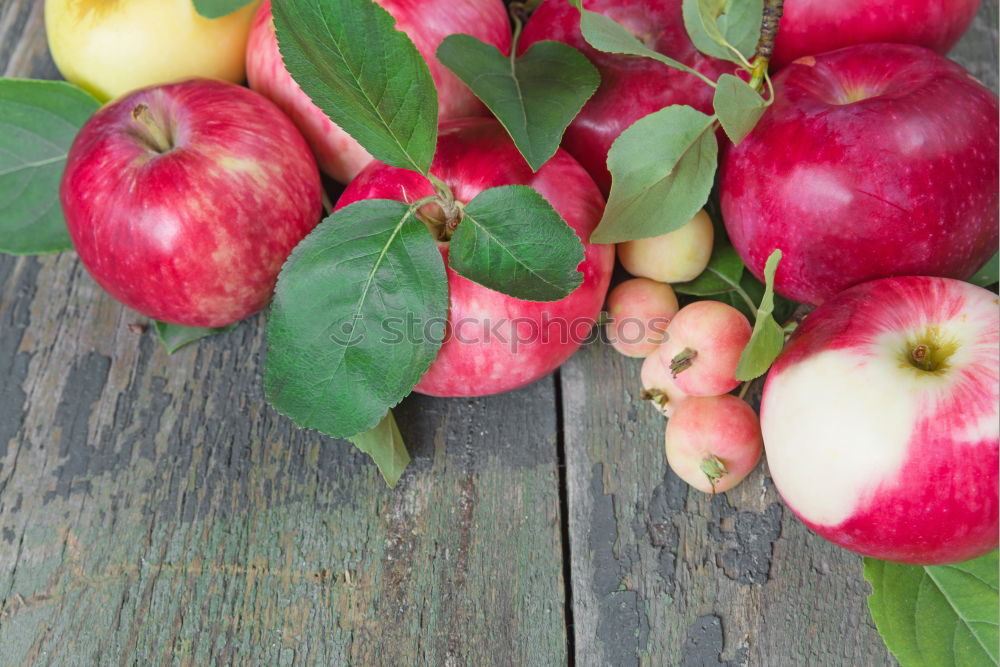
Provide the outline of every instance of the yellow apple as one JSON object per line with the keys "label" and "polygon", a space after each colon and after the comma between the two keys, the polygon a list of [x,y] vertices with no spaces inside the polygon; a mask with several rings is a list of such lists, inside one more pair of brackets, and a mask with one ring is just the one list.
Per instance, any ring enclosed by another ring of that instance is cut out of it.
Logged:
{"label": "yellow apple", "polygon": [[54,61],[64,77],[104,101],[135,89],[194,76],[217,78],[239,83],[243,81],[246,43],[257,1],[218,19],[207,19],[197,13],[191,0],[45,0],[45,19],[48,42]]}

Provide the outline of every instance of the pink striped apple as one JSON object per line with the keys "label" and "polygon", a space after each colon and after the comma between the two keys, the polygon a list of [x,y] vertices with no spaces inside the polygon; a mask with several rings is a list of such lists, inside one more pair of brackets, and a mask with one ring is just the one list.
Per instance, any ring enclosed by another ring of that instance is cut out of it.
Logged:
{"label": "pink striped apple", "polygon": [[847,549],[880,559],[911,564],[944,564],[970,559],[998,547],[998,385],[1000,374],[998,326],[1000,299],[989,291],[957,280],[927,277],[900,277],[871,281],[846,290],[814,310],[800,326],[772,367],[764,389],[761,413],[766,455],[775,486],[796,515],[818,534]]}
{"label": "pink striped apple", "polygon": [[[516,184],[532,186],[545,198],[585,243],[585,259],[579,266],[584,282],[564,299],[552,302],[528,302],[491,290],[448,270],[449,312],[446,339],[434,361],[414,390],[434,396],[476,396],[512,390],[537,380],[560,366],[588,336],[604,302],[614,261],[614,246],[591,244],[588,239],[603,213],[604,200],[592,179],[574,159],[561,149],[534,174],[501,125],[493,119],[468,118],[442,124],[431,172],[449,185],[456,199],[466,204],[486,188]],[[351,182],[336,205],[338,209],[361,199],[384,198],[412,202],[435,193],[428,179],[415,172],[373,162]],[[447,263],[448,242],[439,242],[440,252]]]}
{"label": "pink striped apple", "polygon": [[311,231],[321,218],[321,186],[318,169],[305,141],[288,118],[266,98],[246,88],[216,80],[196,79],[138,90],[100,109],[80,131],[70,150],[59,193],[70,236],[85,268],[106,291],[129,307],[158,320],[195,327],[218,327],[233,323],[262,308],[270,298],[280,268],[294,246]]}
{"label": "pink striped apple", "polygon": [[[376,0],[397,20],[397,28],[408,35],[426,61],[438,90],[439,121],[471,116],[486,116],[488,111],[463,83],[437,60],[435,52],[444,37],[456,33],[469,34],[508,53],[511,42],[510,23],[502,0],[464,0],[458,3],[447,0]],[[247,79],[250,87],[271,99],[289,115],[309,142],[323,171],[342,184],[349,181],[373,159],[359,143],[330,120],[299,87],[285,68],[279,52],[272,16],[270,0],[264,0],[258,10],[251,29],[246,52]]]}

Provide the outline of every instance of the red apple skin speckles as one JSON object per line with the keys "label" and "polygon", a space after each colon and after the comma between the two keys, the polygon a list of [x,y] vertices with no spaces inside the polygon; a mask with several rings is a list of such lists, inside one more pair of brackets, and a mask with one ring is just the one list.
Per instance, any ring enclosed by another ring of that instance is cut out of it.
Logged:
{"label": "red apple skin speckles", "polygon": [[[441,125],[432,173],[450,186],[457,200],[467,203],[486,188],[515,184],[529,185],[541,193],[585,242],[586,255],[579,268],[584,276],[583,283],[565,299],[548,303],[523,301],[483,287],[447,269],[450,300],[448,337],[431,366],[414,390],[434,396],[469,396],[493,394],[519,388],[549,374],[575,352],[599,315],[607,290],[614,259],[614,246],[587,243],[601,216],[604,202],[595,184],[578,163],[561,149],[534,175],[500,124],[490,119],[465,119]],[[361,199],[382,198],[412,201],[434,194],[431,184],[418,173],[373,162],[347,188],[336,205],[338,209]],[[440,243],[441,255],[447,263],[448,246]],[[515,328],[521,339],[512,346]]]}
{"label": "red apple skin speckles", "polygon": [[[464,117],[488,115],[488,110],[455,75],[438,61],[435,54],[439,44],[446,36],[456,33],[469,34],[508,53],[512,41],[507,13],[501,0],[378,0],[378,4],[392,14],[398,28],[409,36],[427,63],[438,92],[439,121]],[[264,0],[255,15],[248,42],[246,56],[247,76],[250,87],[271,99],[289,115],[309,142],[323,171],[339,182],[346,183],[373,159],[359,143],[330,120],[301,89],[285,68],[280,55],[272,17],[270,0]]]}
{"label": "red apple skin speckles", "polygon": [[797,301],[818,304],[852,284],[892,275],[933,275],[966,279],[996,251],[998,240],[998,99],[956,64],[919,46],[866,44],[803,59],[786,67],[775,78],[775,101],[749,136],[726,153],[721,164],[721,206],[726,227],[733,244],[751,271],[760,278],[768,255],[778,247],[784,252],[776,277],[776,292]]}
{"label": "red apple skin speckles", "polygon": [[[711,114],[713,89],[695,76],[646,58],[611,54],[595,51],[582,37],[579,27],[579,13],[567,0],[545,0],[535,11],[525,26],[518,48],[521,53],[534,43],[543,40],[553,40],[569,44],[583,52],[601,72],[601,86],[566,130],[562,146],[585,167],[607,196],[612,178],[606,167],[607,153],[615,139],[628,127],[641,117],[672,104],[687,105]],[[715,81],[722,73],[735,71],[731,63],[706,56],[697,51],[687,35],[683,21],[681,0],[584,0],[583,5],[586,9],[605,15],[623,25],[647,46],[690,66]]]}
{"label": "red apple skin speckles", "polygon": [[[769,470],[778,490],[795,514],[818,534],[847,549],[882,560],[923,565],[953,563],[971,559],[998,547],[998,444],[1000,432],[1000,299],[990,291],[956,280],[927,277],[897,277],[863,283],[833,297],[806,317],[770,370],[763,393],[761,419]],[[905,356],[928,331],[952,348],[947,365],[938,373],[927,373],[908,364]]]}
{"label": "red apple skin speckles", "polygon": [[[116,299],[151,318],[187,326],[220,327],[241,320],[264,306],[270,298],[278,272],[291,249],[317,224],[321,216],[321,187],[316,163],[296,127],[267,99],[245,88],[214,80],[196,79],[138,90],[100,109],[80,131],[69,153],[59,195],[70,235],[82,262],[94,279]],[[139,137],[144,127],[132,114],[139,104],[144,104],[160,127],[170,127],[174,148],[159,154]]]}
{"label": "red apple skin speckles", "polygon": [[813,55],[856,44],[876,42],[887,42],[915,44],[944,54],[958,41],[968,28],[981,4],[979,0],[786,0],[776,40],[772,65],[779,68],[802,56]]}

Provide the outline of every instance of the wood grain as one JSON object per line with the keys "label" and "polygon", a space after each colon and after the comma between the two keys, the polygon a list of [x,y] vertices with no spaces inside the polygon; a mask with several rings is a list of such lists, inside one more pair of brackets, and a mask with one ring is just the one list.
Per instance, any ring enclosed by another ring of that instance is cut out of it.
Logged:
{"label": "wood grain", "polygon": [[[252,318],[234,331],[166,356],[151,330],[134,335],[127,326],[145,320],[118,305],[90,280],[72,252],[41,258],[0,257],[0,586],[0,665],[294,664],[365,665],[564,664],[567,659],[558,486],[555,387],[551,377],[522,391],[486,399],[442,400],[413,396],[396,411],[415,462],[396,490],[388,490],[370,461],[345,443],[298,430],[266,405],[262,395],[263,317]],[[46,51],[39,1],[6,2],[0,11],[0,63],[7,76],[56,76]]]}
{"label": "wood grain", "polygon": [[[574,639],[577,665],[763,665],[781,667],[793,665],[851,666],[895,664],[870,621],[860,558],[814,536],[781,504],[763,464],[736,489],[712,499],[690,489],[668,470],[663,453],[663,419],[639,399],[639,362],[621,357],[605,346],[594,345],[577,354],[561,369],[568,487],[568,509]],[[969,32],[951,55],[996,92],[997,86],[997,0],[986,0]]]}

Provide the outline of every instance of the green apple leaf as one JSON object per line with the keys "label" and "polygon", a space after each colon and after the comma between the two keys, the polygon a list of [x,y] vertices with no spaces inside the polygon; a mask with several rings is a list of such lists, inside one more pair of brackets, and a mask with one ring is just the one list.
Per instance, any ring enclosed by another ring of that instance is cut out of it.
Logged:
{"label": "green apple leaf", "polygon": [[348,438],[357,448],[370,456],[375,463],[389,487],[394,488],[411,460],[391,409],[376,426],[364,432]]}
{"label": "green apple leaf", "polygon": [[194,6],[199,15],[209,19],[214,19],[222,17],[234,12],[251,3],[254,0],[193,0]]}
{"label": "green apple leaf", "polygon": [[463,33],[445,37],[436,51],[438,59],[466,84],[501,122],[532,169],[536,171],[555,154],[566,128],[600,84],[600,74],[586,57],[571,46],[556,41],[541,41],[531,45],[523,55],[516,57],[505,56],[495,47]]}
{"label": "green apple leaf", "polygon": [[[375,426],[415,385],[436,356],[443,339],[448,309],[447,280],[443,261],[435,241],[409,205],[390,200],[375,199],[356,202],[329,215],[293,251],[279,275],[267,328],[268,350],[264,376],[266,396],[275,408],[300,425],[339,438],[350,438]],[[413,335],[398,337],[400,328]]]}
{"label": "green apple leaf", "polygon": [[427,65],[408,36],[395,28],[395,18],[371,0],[275,0],[272,7],[279,48],[286,67],[305,93],[338,125],[346,131],[377,159],[387,164],[427,174],[434,154],[437,132],[437,93]]}
{"label": "green apple leaf", "polygon": [[671,285],[676,293],[702,297],[723,294],[738,289],[744,272],[744,265],[735,249],[730,245],[723,244],[715,247],[706,269],[692,281]]}
{"label": "green apple leaf", "polygon": [[740,63],[741,59],[734,51],[748,59],[754,54],[760,34],[763,12],[763,0],[683,0],[683,16],[686,29],[690,38],[698,50],[707,55]]}
{"label": "green apple leaf", "polygon": [[584,248],[579,238],[542,195],[528,186],[512,185],[484,190],[465,206],[464,215],[451,238],[449,250],[449,266],[459,274],[486,287],[520,299],[532,301],[553,301],[566,297],[582,283],[582,274],[577,268],[584,258]]}
{"label": "green apple leaf", "polygon": [[211,328],[189,327],[155,320],[154,324],[159,340],[164,346],[168,354],[172,354],[189,344],[206,337],[227,332],[235,329],[238,323],[231,324],[223,327]]}
{"label": "green apple leaf", "polygon": [[623,55],[629,55],[650,58],[668,66],[694,75],[703,80],[707,85],[714,86],[715,84],[703,74],[679,61],[664,55],[646,46],[627,29],[610,18],[596,12],[584,9],[580,0],[568,0],[580,13],[580,27],[582,35],[589,45],[600,51]]}
{"label": "green apple leaf", "polygon": [[742,353],[736,369],[736,378],[742,381],[751,380],[764,374],[769,368],[782,349],[784,341],[784,331],[773,318],[774,300],[773,283],[776,270],[781,259],[781,250],[774,250],[768,258],[765,265],[765,291],[757,310],[755,322],[750,340]]}
{"label": "green apple leaf", "polygon": [[61,180],[68,152],[77,133],[101,104],[82,89],[65,82],[22,79],[0,79],[0,252],[18,255],[50,253],[73,248],[61,210],[59,194]]}
{"label": "green apple leaf", "polygon": [[672,105],[639,119],[622,133],[610,147],[607,164],[613,179],[608,202],[602,219],[591,240],[597,243],[616,243],[664,234],[678,229],[687,222],[705,205],[712,187],[717,166],[718,145],[714,130],[716,119],[687,106]]}
{"label": "green apple leaf", "polygon": [[713,100],[714,110],[725,132],[735,146],[739,144],[754,128],[766,109],[767,103],[750,85],[734,75],[724,74],[719,77]]}
{"label": "green apple leaf", "polygon": [[988,287],[992,285],[997,284],[1000,279],[1000,262],[998,262],[998,254],[994,254],[969,280],[968,282],[984,287]]}
{"label": "green apple leaf", "polygon": [[867,602],[873,619],[886,645],[903,667],[979,667],[998,664],[998,618],[1000,611],[998,600],[998,553],[994,551],[976,559],[952,565],[934,566],[914,566],[891,563],[868,558],[864,558],[864,575],[873,588]]}

